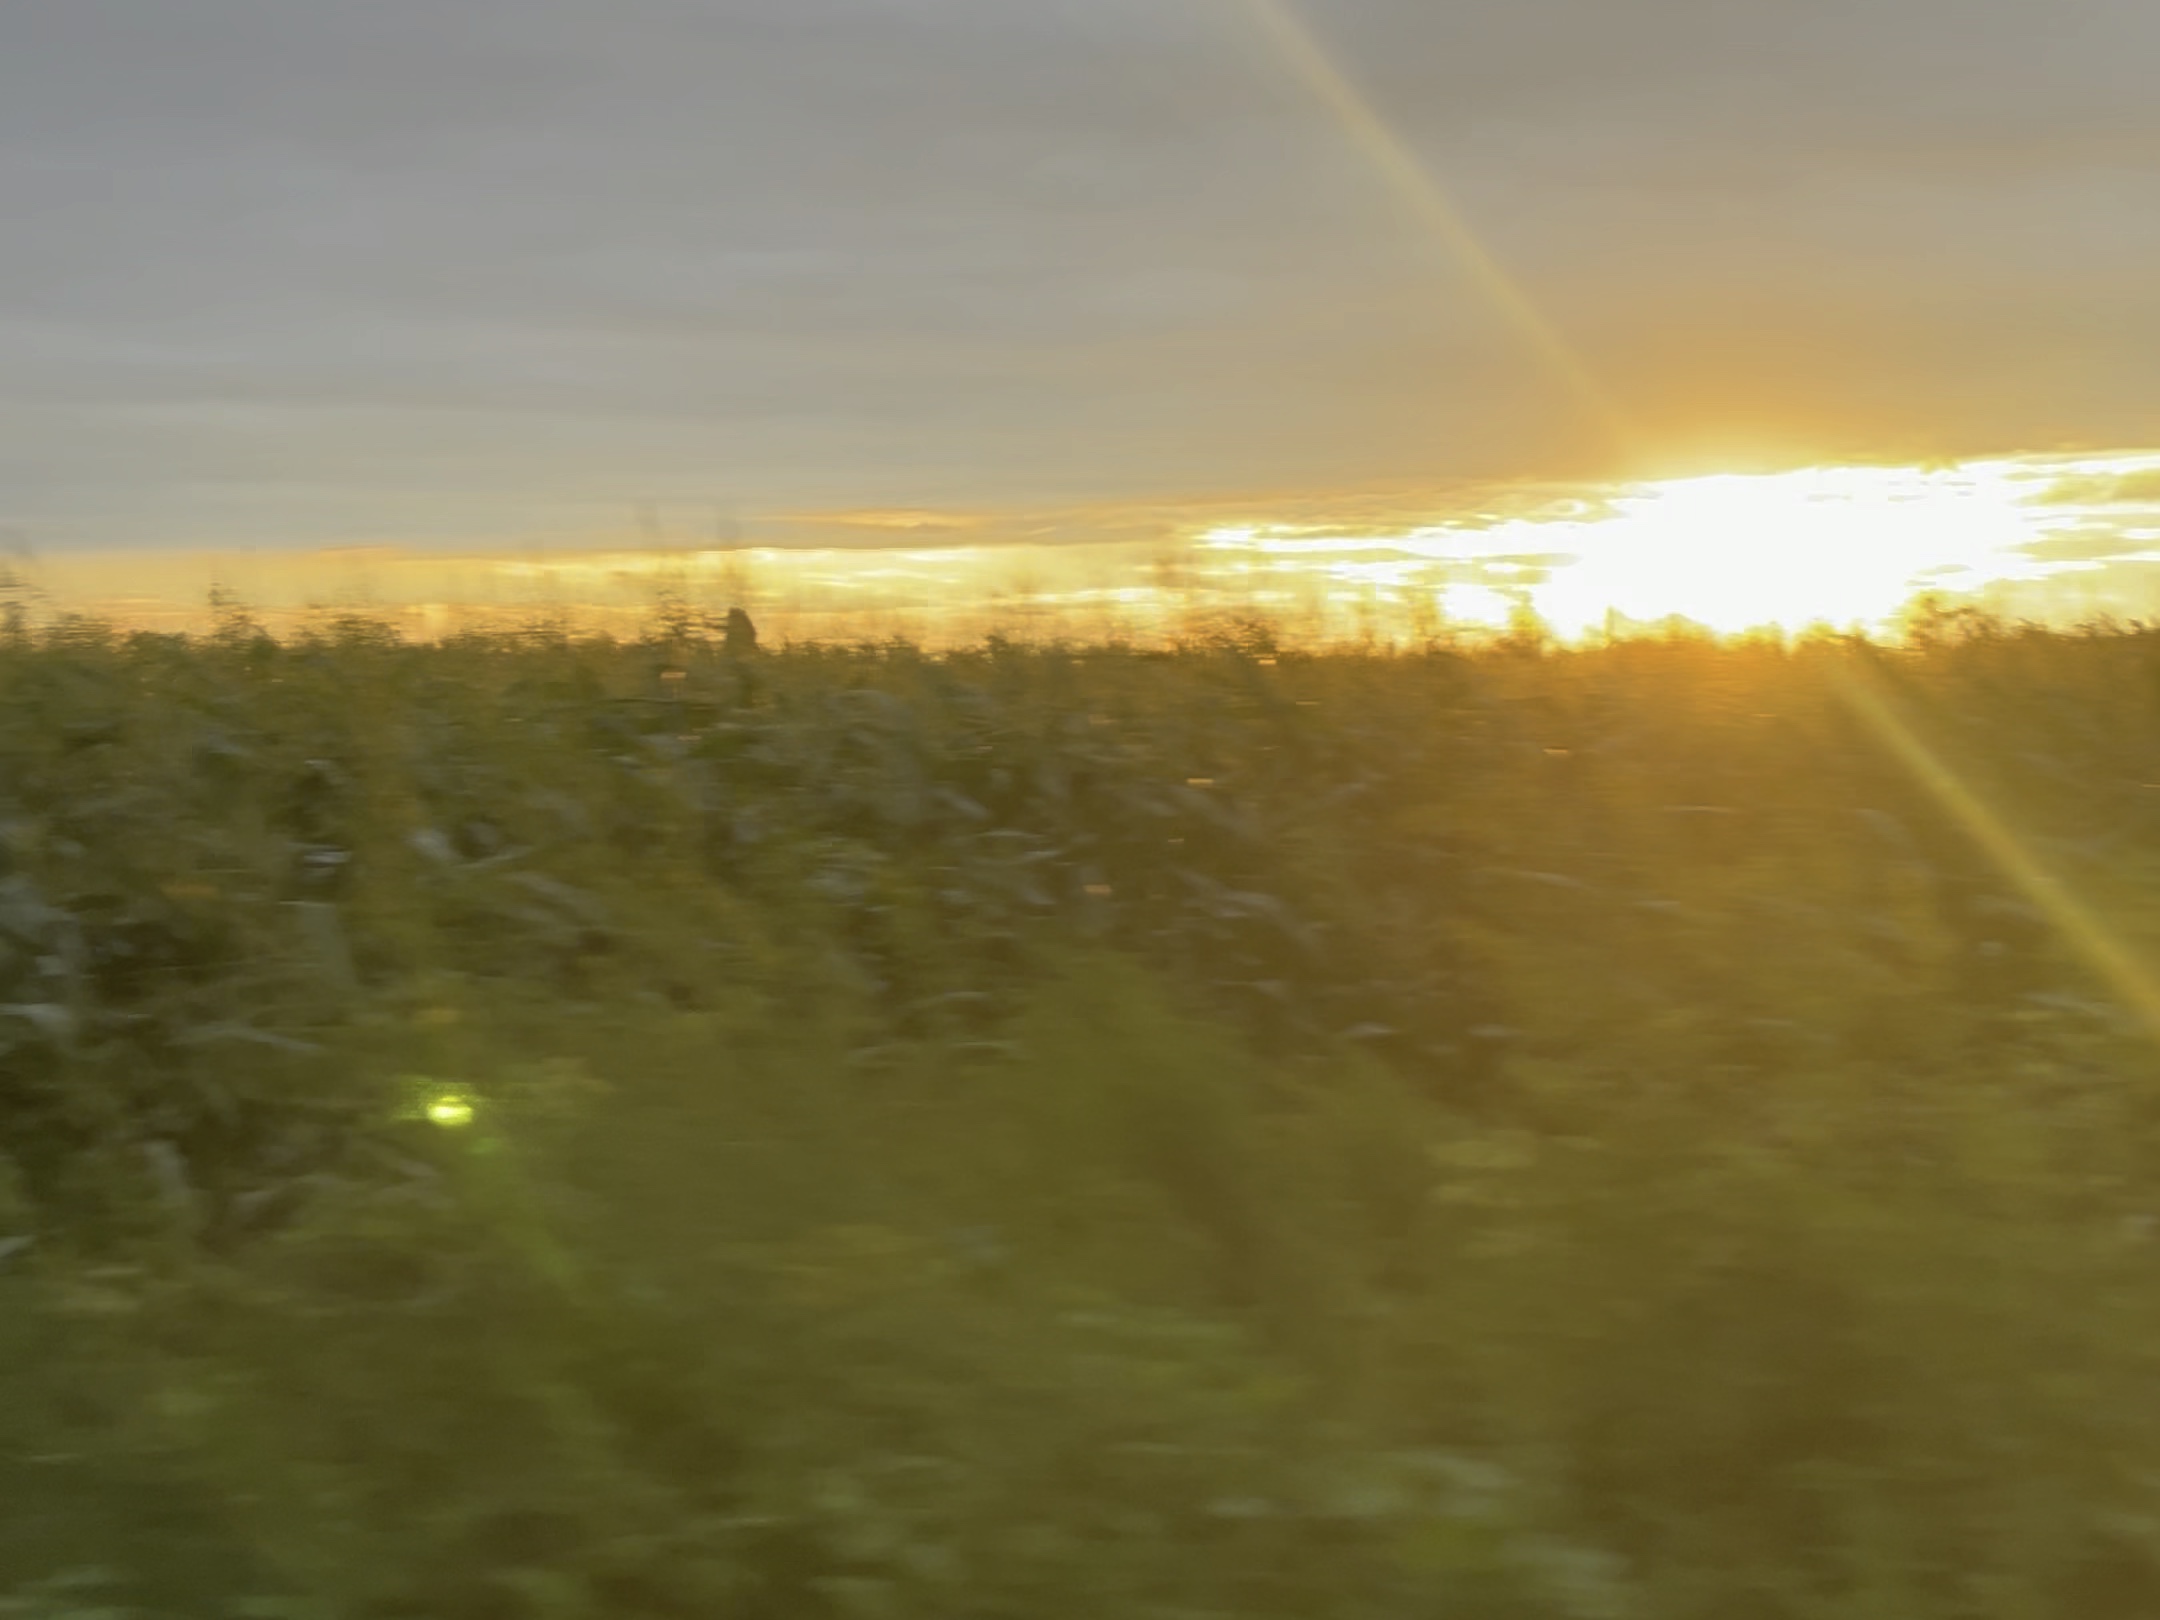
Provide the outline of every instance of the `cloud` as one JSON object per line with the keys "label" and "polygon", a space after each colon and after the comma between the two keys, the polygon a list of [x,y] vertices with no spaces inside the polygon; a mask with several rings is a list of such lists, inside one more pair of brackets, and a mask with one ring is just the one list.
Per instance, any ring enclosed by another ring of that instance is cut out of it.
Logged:
{"label": "cloud", "polygon": [[[1059,503],[1595,469],[1595,444],[1232,0],[189,0],[14,0],[0,20],[0,519],[81,541],[358,525],[354,538],[408,538],[443,521],[497,525],[700,489],[758,508]],[[1658,444],[1751,437],[1794,453],[1854,453],[1895,434],[1941,454],[2073,437],[2121,443],[2153,423],[2148,381],[2127,358],[2160,344],[2147,273],[2160,239],[2160,115],[2139,76],[2160,45],[2160,11],[2125,0],[1915,0],[1745,7],[1702,0],[1305,0],[1311,28]]]}

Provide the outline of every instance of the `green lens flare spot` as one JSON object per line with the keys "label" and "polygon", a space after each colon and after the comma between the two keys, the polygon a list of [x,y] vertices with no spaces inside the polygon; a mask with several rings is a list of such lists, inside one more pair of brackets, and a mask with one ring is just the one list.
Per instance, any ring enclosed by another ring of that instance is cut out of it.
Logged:
{"label": "green lens flare spot", "polygon": [[429,1100],[425,1107],[425,1118],[438,1126],[452,1129],[465,1127],[472,1123],[475,1111],[472,1101],[463,1094],[441,1094]]}
{"label": "green lens flare spot", "polygon": [[404,1119],[422,1119],[447,1130],[471,1126],[477,1113],[478,1099],[470,1089],[445,1078],[408,1072],[398,1078],[402,1099],[397,1109],[397,1117]]}

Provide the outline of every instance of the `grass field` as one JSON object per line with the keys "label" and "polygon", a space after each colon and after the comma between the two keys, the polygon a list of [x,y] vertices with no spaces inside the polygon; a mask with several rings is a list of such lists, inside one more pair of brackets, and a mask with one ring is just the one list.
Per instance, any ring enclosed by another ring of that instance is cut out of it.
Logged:
{"label": "grass field", "polygon": [[1834,638],[1296,653],[1249,626],[1167,652],[1006,645],[932,658],[902,646],[746,651],[680,616],[632,644],[537,632],[412,647],[359,622],[276,643],[238,616],[193,642],[67,625],[0,645],[0,1616],[464,1617],[1639,1617],[1643,1620],[2128,1620],[2160,1613],[2160,1060],[2145,964],[2160,963],[2160,632],[2054,634],[1937,616],[1897,649]]}

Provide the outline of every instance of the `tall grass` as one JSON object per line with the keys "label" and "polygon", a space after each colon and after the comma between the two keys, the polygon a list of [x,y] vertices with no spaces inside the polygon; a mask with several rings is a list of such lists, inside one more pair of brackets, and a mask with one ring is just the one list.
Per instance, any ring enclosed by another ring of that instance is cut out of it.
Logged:
{"label": "tall grass", "polygon": [[1137,1615],[2144,1616],[2160,1605],[2160,1310],[2153,1196],[2160,1062],[2093,963],[1851,701],[1868,692],[2133,961],[2152,950],[2160,642],[1938,623],[1900,650],[1832,640],[1298,655],[1247,635],[1157,655],[1113,648],[731,650],[677,625],[632,645],[541,635],[408,647],[358,624],[279,645],[236,619],[209,641],[114,636],[82,625],[0,648],[0,1609],[18,1615]]}

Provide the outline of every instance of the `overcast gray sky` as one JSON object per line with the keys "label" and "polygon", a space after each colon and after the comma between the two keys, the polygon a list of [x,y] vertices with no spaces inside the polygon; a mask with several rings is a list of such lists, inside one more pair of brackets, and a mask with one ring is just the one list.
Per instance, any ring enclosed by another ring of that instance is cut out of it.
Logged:
{"label": "overcast gray sky", "polygon": [[2160,443],[2160,7],[2147,0],[1303,0],[1303,20],[1622,410],[1631,441],[1617,453],[1495,311],[1240,0],[4,0],[0,18],[0,523],[40,547],[494,540],[615,525],[649,501],[674,525],[873,506],[1040,511],[1083,503],[1343,494],[1686,463],[1961,454]]}

